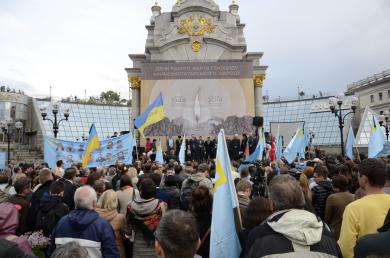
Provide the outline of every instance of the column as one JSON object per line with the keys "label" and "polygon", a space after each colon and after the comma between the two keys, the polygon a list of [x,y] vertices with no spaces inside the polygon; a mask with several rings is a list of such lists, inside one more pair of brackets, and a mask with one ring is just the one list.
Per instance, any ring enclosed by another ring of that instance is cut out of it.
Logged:
{"label": "column", "polygon": [[131,85],[132,99],[131,111],[130,118],[131,129],[134,128],[133,121],[136,118],[140,115],[140,91],[141,81],[140,77],[136,76],[132,76],[128,78]]}
{"label": "column", "polygon": [[260,74],[262,75],[255,75],[254,78],[254,88],[255,106],[255,116],[258,116],[263,117],[263,98],[262,91],[263,81],[265,80],[266,76],[265,74]]}

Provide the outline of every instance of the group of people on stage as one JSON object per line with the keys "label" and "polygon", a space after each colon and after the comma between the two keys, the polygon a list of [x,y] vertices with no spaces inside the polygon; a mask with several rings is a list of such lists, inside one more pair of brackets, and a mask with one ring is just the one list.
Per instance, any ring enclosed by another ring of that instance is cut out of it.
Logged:
{"label": "group of people on stage", "polygon": [[[203,162],[208,160],[215,159],[217,147],[217,141],[216,137],[206,137],[206,139],[200,136],[191,135],[191,138],[186,138],[186,152],[185,154],[186,160],[190,160],[199,162]],[[241,138],[237,134],[230,138],[226,139],[229,155],[234,160],[241,158],[245,153],[246,148],[249,148],[249,152],[251,153],[255,151],[258,141],[258,136],[243,134]],[[176,140],[171,136],[168,137],[166,141],[166,148],[164,149],[167,161],[171,158],[178,157],[183,141],[183,137],[179,135]],[[156,152],[156,139],[146,138],[145,147],[145,153],[152,155]]]}

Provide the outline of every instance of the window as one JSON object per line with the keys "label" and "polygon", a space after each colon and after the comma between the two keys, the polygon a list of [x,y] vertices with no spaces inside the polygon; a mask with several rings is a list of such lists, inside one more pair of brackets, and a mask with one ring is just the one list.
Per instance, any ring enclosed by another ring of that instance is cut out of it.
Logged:
{"label": "window", "polygon": [[372,103],[374,102],[374,95],[370,95],[371,104]]}
{"label": "window", "polygon": [[379,94],[379,101],[382,101],[383,99],[383,93],[381,91]]}

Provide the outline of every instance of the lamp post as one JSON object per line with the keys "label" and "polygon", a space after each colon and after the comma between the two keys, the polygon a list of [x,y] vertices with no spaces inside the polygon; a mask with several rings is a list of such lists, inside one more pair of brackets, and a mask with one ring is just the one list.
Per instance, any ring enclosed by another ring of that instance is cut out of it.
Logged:
{"label": "lamp post", "polygon": [[337,98],[333,97],[329,98],[329,107],[332,113],[338,118],[340,133],[341,152],[343,157],[345,156],[344,141],[343,130],[345,122],[345,118],[351,113],[355,113],[357,108],[358,100],[356,97],[352,97],[351,102],[351,110],[353,110],[349,112],[344,115],[342,113],[342,106],[344,102],[342,96],[338,96]]}
{"label": "lamp post", "polygon": [[385,111],[380,117],[380,121],[379,122],[380,126],[384,127],[385,129],[387,141],[389,141],[389,137],[390,123],[389,116],[390,112],[389,111]]}
{"label": "lamp post", "polygon": [[61,103],[58,101],[56,101],[51,103],[51,107],[54,118],[54,122],[52,119],[47,118],[47,108],[42,108],[40,109],[41,115],[44,121],[46,120],[51,122],[53,127],[53,133],[55,138],[57,138],[59,127],[60,123],[63,121],[68,121],[70,111],[68,108],[64,109],[64,118],[58,121],[57,115],[58,116]]}
{"label": "lamp post", "polygon": [[[12,126],[12,122],[10,121],[2,121],[1,124],[1,128],[4,134],[6,135],[7,139],[8,146],[7,151],[7,164],[10,165],[10,149],[11,139],[14,134],[14,132]],[[23,123],[19,121],[14,124],[16,130],[18,130],[18,133],[23,127]]]}

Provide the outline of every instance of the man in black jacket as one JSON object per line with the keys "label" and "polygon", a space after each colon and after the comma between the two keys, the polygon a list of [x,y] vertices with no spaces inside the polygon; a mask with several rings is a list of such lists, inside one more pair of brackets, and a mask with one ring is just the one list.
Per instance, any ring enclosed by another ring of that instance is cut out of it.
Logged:
{"label": "man in black jacket", "polygon": [[36,217],[37,217],[36,222],[36,230],[42,230],[45,236],[49,237],[59,220],[64,216],[69,213],[69,207],[64,203],[62,198],[64,194],[65,184],[62,180],[57,180],[51,184],[50,188],[49,193],[44,193],[40,202]]}
{"label": "man in black jacket", "polygon": [[64,203],[68,206],[70,210],[73,210],[74,208],[74,194],[77,188],[74,184],[74,180],[76,176],[77,172],[75,168],[67,168],[64,173],[64,177],[61,179],[60,179],[65,185],[64,191],[63,198]]}
{"label": "man in black jacket", "polygon": [[303,210],[305,204],[305,200],[299,182],[290,175],[281,175],[274,178],[271,182],[269,188],[269,193],[274,212],[263,224],[254,228],[249,235],[242,257],[250,258],[271,257],[280,257],[284,256],[293,257],[340,257],[340,252],[335,238],[326,225],[317,217],[313,213]]}
{"label": "man in black jacket", "polygon": [[18,207],[19,217],[19,225],[16,231],[16,234],[19,235],[26,233],[30,230],[27,219],[28,217],[29,211],[29,207],[28,196],[31,192],[31,181],[26,177],[24,177],[19,179],[15,182],[14,187],[16,192],[17,193],[9,198],[9,202],[14,204]]}
{"label": "man in black jacket", "polygon": [[324,220],[325,214],[325,210],[327,198],[332,194],[332,186],[331,182],[327,180],[327,176],[328,172],[326,167],[324,166],[317,166],[314,170],[314,179],[317,185],[312,189],[313,196],[312,197],[312,205],[316,213],[320,218]]}
{"label": "man in black jacket", "polygon": [[32,194],[32,197],[30,203],[30,208],[28,218],[29,223],[30,227],[31,228],[35,229],[35,226],[36,216],[40,203],[40,201],[44,193],[48,193],[51,185],[53,181],[53,175],[50,169],[46,168],[43,168],[39,173],[39,179],[40,185],[36,191]]}

